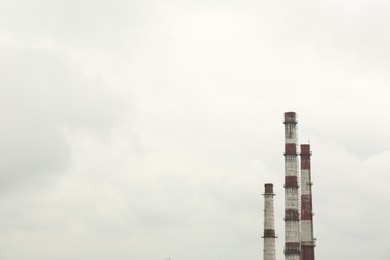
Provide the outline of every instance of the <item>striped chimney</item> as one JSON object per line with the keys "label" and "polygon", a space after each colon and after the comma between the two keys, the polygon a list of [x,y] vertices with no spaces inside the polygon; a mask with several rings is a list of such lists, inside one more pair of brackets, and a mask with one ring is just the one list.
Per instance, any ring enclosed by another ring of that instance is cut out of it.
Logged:
{"label": "striped chimney", "polygon": [[315,240],[313,236],[312,207],[312,195],[311,188],[312,184],[311,179],[311,166],[310,159],[311,153],[309,144],[301,144],[301,151],[300,155],[301,159],[301,251],[301,260],[314,260],[314,254]]}
{"label": "striped chimney", "polygon": [[275,241],[276,235],[275,237],[274,222],[274,205],[273,198],[275,195],[273,192],[273,183],[265,183],[265,191],[263,195],[264,197],[264,230],[263,239],[264,237],[263,258],[265,260],[276,260],[275,249]]}
{"label": "striped chimney", "polygon": [[285,243],[284,252],[286,260],[300,260],[300,246],[299,205],[298,184],[297,179],[298,171],[297,142],[297,132],[296,128],[297,122],[295,112],[287,112],[284,114],[285,136],[285,186],[284,184],[285,192]]}

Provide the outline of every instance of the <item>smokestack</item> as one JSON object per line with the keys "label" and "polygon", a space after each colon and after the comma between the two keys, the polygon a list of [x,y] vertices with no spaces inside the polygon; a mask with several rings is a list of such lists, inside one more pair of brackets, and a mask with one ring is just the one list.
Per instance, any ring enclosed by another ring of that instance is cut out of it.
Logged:
{"label": "smokestack", "polygon": [[263,260],[276,260],[275,251],[275,241],[276,235],[275,237],[274,222],[274,205],[273,198],[275,195],[273,192],[273,184],[268,182],[265,186],[265,191],[263,195],[264,197],[264,236],[263,234],[264,241],[264,245]]}
{"label": "smokestack", "polygon": [[287,112],[284,114],[285,136],[285,186],[284,184],[285,192],[285,245],[284,252],[286,260],[300,260],[300,244],[299,229],[300,231],[299,222],[299,201],[297,177],[298,171],[298,161],[296,147],[297,149],[297,133],[296,129],[297,121],[295,112]]}
{"label": "smokestack", "polygon": [[301,260],[314,260],[314,254],[315,240],[313,236],[312,207],[312,193],[311,188],[312,184],[311,179],[311,166],[310,159],[311,153],[309,144],[301,144],[301,151],[300,155],[301,159],[301,251]]}

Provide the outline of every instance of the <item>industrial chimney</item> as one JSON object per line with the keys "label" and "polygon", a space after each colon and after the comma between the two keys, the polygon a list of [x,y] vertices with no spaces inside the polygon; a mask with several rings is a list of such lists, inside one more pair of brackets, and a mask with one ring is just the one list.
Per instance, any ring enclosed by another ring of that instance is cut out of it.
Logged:
{"label": "industrial chimney", "polygon": [[297,142],[297,133],[296,129],[297,121],[295,112],[287,112],[284,114],[285,136],[285,186],[284,184],[285,192],[285,245],[284,252],[286,260],[300,260],[300,238],[299,233],[300,229],[299,224],[299,198],[297,177],[298,171]]}
{"label": "industrial chimney", "polygon": [[275,237],[274,222],[274,205],[273,198],[275,195],[273,192],[273,183],[265,183],[265,191],[263,195],[264,197],[264,230],[263,239],[264,237],[263,258],[265,260],[276,260],[275,249],[275,241],[276,235]]}
{"label": "industrial chimney", "polygon": [[300,158],[301,156],[301,251],[301,260],[314,260],[314,254],[315,240],[313,236],[312,207],[312,192],[311,188],[312,184],[311,179],[311,166],[310,159],[311,153],[309,144],[302,144],[301,147]]}

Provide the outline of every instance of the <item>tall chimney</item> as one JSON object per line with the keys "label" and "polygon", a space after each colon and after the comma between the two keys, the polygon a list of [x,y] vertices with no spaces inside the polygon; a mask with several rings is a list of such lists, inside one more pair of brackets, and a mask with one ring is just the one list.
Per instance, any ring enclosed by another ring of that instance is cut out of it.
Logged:
{"label": "tall chimney", "polygon": [[297,177],[298,171],[297,142],[297,133],[296,129],[297,121],[295,112],[287,112],[284,114],[285,136],[285,186],[284,184],[285,192],[285,243],[284,252],[286,260],[300,260],[300,238],[299,233],[300,229],[299,224],[299,198]]}
{"label": "tall chimney", "polygon": [[311,153],[309,144],[301,144],[301,151],[300,155],[301,159],[301,251],[301,260],[314,260],[314,254],[315,240],[313,236],[312,207],[312,192],[311,188],[312,184],[311,179],[311,166],[310,159]]}
{"label": "tall chimney", "polygon": [[275,195],[273,192],[273,183],[265,183],[265,191],[263,195],[264,197],[264,236],[263,234],[264,241],[264,245],[263,260],[276,260],[275,249],[275,241],[276,235],[275,237],[274,222],[274,205],[273,198]]}

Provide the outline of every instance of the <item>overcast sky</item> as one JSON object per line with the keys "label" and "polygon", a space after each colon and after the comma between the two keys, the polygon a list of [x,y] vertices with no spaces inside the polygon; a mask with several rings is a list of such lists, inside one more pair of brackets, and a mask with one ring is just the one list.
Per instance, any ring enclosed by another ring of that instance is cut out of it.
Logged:
{"label": "overcast sky", "polygon": [[173,260],[262,260],[263,196],[264,182],[273,182],[275,187],[275,210],[278,259],[283,259],[284,216],[284,139],[283,112],[297,111],[300,143],[311,143],[314,217],[314,234],[317,239],[316,259],[389,259],[390,207],[389,171],[390,151],[389,89],[390,83],[390,5],[389,1],[363,0],[292,1],[272,0],[125,1],[27,0],[0,0],[0,260],[162,260],[169,257]]}

